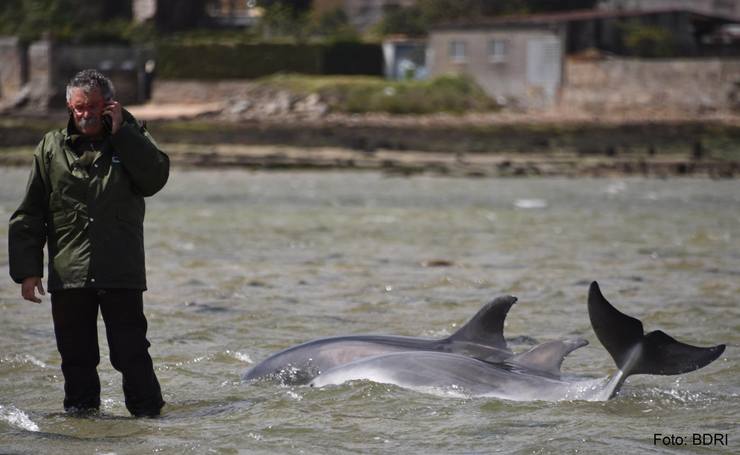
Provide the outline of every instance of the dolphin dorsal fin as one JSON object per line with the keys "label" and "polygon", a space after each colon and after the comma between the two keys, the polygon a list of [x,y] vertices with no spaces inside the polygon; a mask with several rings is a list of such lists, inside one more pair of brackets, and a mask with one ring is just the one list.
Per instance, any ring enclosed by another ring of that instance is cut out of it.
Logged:
{"label": "dolphin dorsal fin", "polygon": [[507,346],[503,333],[504,322],[508,312],[512,306],[518,299],[513,296],[503,296],[497,298],[483,306],[467,323],[448,338],[452,341],[460,341],[471,342],[506,350]]}
{"label": "dolphin dorsal fin", "polygon": [[567,339],[550,341],[540,344],[523,353],[517,355],[506,362],[510,364],[559,376],[562,363],[565,357],[574,350],[588,344],[587,340],[580,338]]}

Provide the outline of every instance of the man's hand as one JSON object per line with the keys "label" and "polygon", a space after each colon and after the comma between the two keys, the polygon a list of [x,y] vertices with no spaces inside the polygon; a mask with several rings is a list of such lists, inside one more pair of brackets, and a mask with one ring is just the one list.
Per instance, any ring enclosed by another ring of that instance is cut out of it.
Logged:
{"label": "man's hand", "polygon": [[110,116],[112,122],[111,127],[111,134],[115,134],[120,128],[122,123],[122,107],[120,103],[114,100],[112,100],[106,104],[103,114]]}
{"label": "man's hand", "polygon": [[37,297],[35,292],[37,288],[40,294],[41,295],[45,295],[41,277],[29,277],[24,279],[22,283],[21,288],[22,297],[26,300],[36,303],[41,303],[41,299]]}

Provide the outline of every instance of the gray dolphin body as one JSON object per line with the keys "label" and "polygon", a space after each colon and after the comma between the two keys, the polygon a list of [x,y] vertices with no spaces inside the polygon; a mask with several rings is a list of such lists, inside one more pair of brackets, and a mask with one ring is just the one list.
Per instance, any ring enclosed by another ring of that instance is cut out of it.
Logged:
{"label": "gray dolphin body", "polygon": [[680,343],[660,330],[645,334],[641,322],[616,310],[601,294],[598,284],[594,282],[590,287],[588,304],[590,320],[597,337],[611,355],[618,367],[618,371],[609,377],[584,380],[563,380],[560,375],[560,366],[566,354],[588,343],[581,339],[555,341],[536,346],[526,353],[496,362],[489,362],[453,353],[431,352],[404,352],[387,354],[364,359],[331,369],[314,378],[310,385],[317,387],[340,384],[352,380],[368,380],[421,390],[459,392],[466,395],[491,396],[518,401],[545,400],[549,401],[574,400],[604,401],[614,396],[628,376],[636,374],[672,375],[693,371],[707,365],[720,356],[725,349],[724,345],[705,348]]}
{"label": "gray dolphin body", "polygon": [[409,351],[431,351],[457,353],[491,361],[502,361],[514,355],[507,347],[503,334],[504,321],[509,310],[517,299],[511,296],[500,297],[485,305],[462,327],[449,337],[441,339],[429,339],[397,336],[367,335],[343,336],[319,339],[291,347],[274,354],[245,372],[241,379],[245,381],[265,378],[276,379],[287,384],[306,384],[319,374],[332,368],[364,358],[385,354]]}

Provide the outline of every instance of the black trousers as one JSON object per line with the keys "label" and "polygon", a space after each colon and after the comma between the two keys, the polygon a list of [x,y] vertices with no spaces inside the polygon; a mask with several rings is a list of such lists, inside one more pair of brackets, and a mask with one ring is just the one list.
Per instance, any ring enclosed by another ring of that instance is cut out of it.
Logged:
{"label": "black trousers", "polygon": [[68,411],[86,411],[99,409],[100,403],[100,383],[96,368],[100,359],[97,332],[98,306],[103,316],[110,353],[110,361],[114,368],[122,373],[125,404],[130,413],[136,416],[157,416],[164,404],[159,383],[154,372],[152,360],[148,352],[150,344],[146,338],[147,322],[143,312],[142,291],[125,289],[98,290],[94,289],[55,290],[51,294],[52,312],[57,345],[62,359],[62,370],[65,381],[64,409]]}

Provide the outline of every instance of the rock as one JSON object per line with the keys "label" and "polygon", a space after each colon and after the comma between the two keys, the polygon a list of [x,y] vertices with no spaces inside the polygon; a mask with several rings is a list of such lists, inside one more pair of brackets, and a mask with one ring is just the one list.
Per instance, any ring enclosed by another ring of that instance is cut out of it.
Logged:
{"label": "rock", "polygon": [[236,100],[227,111],[231,114],[240,114],[245,112],[252,107],[252,102],[245,100]]}

